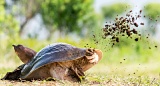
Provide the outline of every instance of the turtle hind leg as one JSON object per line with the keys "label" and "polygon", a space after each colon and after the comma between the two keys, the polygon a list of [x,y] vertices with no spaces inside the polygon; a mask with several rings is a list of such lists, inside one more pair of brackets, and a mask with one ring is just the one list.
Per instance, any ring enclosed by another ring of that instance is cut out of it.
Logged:
{"label": "turtle hind leg", "polygon": [[60,80],[64,80],[65,74],[67,70],[66,69],[66,68],[59,66],[61,65],[56,64],[52,64],[49,71],[50,71],[50,73],[51,77],[55,79],[56,81],[56,79]]}
{"label": "turtle hind leg", "polygon": [[60,65],[55,64],[53,65],[52,65],[50,69],[50,73],[53,79],[54,78],[56,80],[66,80],[74,82],[79,82],[83,79],[80,77],[85,75],[84,74],[81,70],[80,72],[80,69],[72,67],[69,68],[60,66]]}
{"label": "turtle hind leg", "polygon": [[7,74],[0,80],[19,80],[20,76],[20,71],[18,70],[14,72],[7,72]]}
{"label": "turtle hind leg", "polygon": [[25,64],[23,64],[21,65],[15,69],[15,70],[11,72],[7,72],[7,74],[0,80],[20,80],[20,77],[21,71]]}
{"label": "turtle hind leg", "polygon": [[12,72],[7,72],[7,74],[0,80],[19,80],[20,78],[21,70],[17,69]]}

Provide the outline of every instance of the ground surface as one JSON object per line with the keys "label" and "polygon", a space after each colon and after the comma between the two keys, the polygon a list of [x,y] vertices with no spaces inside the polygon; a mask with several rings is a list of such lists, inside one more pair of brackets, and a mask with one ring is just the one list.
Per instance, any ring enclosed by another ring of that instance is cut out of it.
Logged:
{"label": "ground surface", "polygon": [[[159,63],[138,64],[128,64],[128,65],[121,63],[117,64],[109,65],[99,64],[95,66],[86,72],[86,79],[83,81],[79,83],[75,83],[66,81],[31,81],[33,82],[25,81],[22,82],[18,81],[10,81],[4,80],[6,81],[1,80],[0,82],[0,86],[86,86],[90,85],[95,86],[131,86],[156,86],[160,85],[160,77],[158,65],[160,65]],[[1,77],[3,76],[5,72],[1,75]]]}

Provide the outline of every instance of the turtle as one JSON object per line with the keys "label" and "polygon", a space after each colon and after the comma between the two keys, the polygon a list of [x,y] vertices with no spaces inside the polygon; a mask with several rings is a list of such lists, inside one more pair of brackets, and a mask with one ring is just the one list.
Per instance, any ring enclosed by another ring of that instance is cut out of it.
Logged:
{"label": "turtle", "polygon": [[65,43],[53,43],[43,48],[38,52],[37,53],[33,50],[22,45],[13,45],[15,51],[20,59],[24,64],[21,65],[12,72],[9,72],[1,79],[6,80],[18,80],[16,79],[25,80],[44,80],[49,78],[53,78],[55,80],[66,80],[75,82],[80,81],[81,81],[84,76],[85,76],[84,72],[85,72],[100,61],[102,58],[102,51],[98,49],[86,48],[78,48],[72,45]]}

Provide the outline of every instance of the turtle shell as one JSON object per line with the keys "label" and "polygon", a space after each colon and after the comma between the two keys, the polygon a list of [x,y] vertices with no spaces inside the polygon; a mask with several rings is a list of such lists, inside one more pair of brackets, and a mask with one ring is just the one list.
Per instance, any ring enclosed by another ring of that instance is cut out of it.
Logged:
{"label": "turtle shell", "polygon": [[56,62],[62,62],[74,60],[78,59],[85,56],[86,54],[86,49],[84,48],[78,48],[68,44],[64,43],[54,43],[56,44],[51,44],[45,47],[36,54],[32,60],[25,65],[21,72],[21,78],[24,79],[32,73],[37,71],[36,70],[46,65]]}

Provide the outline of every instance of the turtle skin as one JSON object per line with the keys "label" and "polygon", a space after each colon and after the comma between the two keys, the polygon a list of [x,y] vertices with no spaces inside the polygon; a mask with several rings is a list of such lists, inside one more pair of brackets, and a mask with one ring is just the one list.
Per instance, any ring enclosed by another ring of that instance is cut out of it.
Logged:
{"label": "turtle skin", "polygon": [[15,52],[23,63],[25,64],[29,62],[36,54],[36,51],[33,50],[24,46],[19,44],[20,45],[15,46],[17,45],[12,45],[14,48]]}

